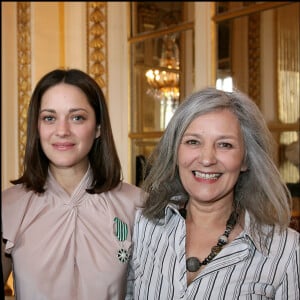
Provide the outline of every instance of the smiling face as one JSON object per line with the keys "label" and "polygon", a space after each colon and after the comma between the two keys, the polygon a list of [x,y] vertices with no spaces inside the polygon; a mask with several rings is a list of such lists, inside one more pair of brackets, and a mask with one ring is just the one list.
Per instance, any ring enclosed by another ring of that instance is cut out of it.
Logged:
{"label": "smiling face", "polygon": [[69,84],[61,83],[48,89],[42,97],[38,124],[38,128],[41,146],[45,154],[48,158],[50,162],[50,168],[77,168],[86,169],[88,165],[88,156],[95,139],[100,136],[100,128],[97,129],[95,113],[88,101],[87,96],[77,87]]}
{"label": "smiling face", "polygon": [[178,162],[179,174],[183,185],[190,196],[190,200],[195,200],[199,202],[213,202],[222,199],[231,202],[233,201],[233,190],[241,171],[245,171],[247,167],[243,164],[244,152],[244,145],[240,127],[237,117],[233,113],[228,110],[222,110],[208,113],[200,116],[193,120],[188,127],[183,136],[178,151]]}

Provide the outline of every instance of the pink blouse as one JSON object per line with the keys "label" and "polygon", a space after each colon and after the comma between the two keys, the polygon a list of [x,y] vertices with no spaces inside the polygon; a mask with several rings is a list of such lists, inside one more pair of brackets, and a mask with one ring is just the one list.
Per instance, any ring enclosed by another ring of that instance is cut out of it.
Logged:
{"label": "pink blouse", "polygon": [[39,195],[31,191],[25,191],[21,185],[12,186],[2,193],[2,222],[3,238],[7,239],[6,252],[11,253],[13,260],[13,271],[16,297],[21,300],[105,300],[124,299],[126,283],[127,263],[126,253],[130,252],[133,223],[136,209],[142,205],[143,200],[142,189],[123,182],[116,188],[108,192],[97,194],[87,194],[86,189],[91,182],[91,170],[89,169],[72,195],[68,195],[56,181],[50,172],[45,194]]}

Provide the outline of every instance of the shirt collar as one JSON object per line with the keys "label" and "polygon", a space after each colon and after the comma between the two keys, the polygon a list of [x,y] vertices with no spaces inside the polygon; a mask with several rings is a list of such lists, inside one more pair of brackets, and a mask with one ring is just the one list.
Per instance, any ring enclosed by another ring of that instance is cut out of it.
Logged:
{"label": "shirt collar", "polygon": [[[89,188],[91,185],[93,180],[93,176],[92,170],[90,165],[90,163],[86,172],[78,185],[73,193],[74,195],[80,193],[85,192],[87,188]],[[59,185],[54,176],[50,170],[50,168],[48,168],[48,175],[45,186],[43,187],[46,189],[50,188],[53,191],[59,194],[64,193],[62,187]]]}
{"label": "shirt collar", "polygon": [[[261,252],[264,256],[268,256],[268,253],[266,245],[267,243],[267,239],[265,238],[260,237],[259,235],[255,236],[252,234],[250,229],[251,227],[251,222],[253,222],[250,217],[250,215],[248,211],[245,212],[244,229],[240,236],[244,238],[248,243],[249,244],[255,247],[257,251]],[[179,210],[179,205],[172,203],[170,203],[166,206],[165,211],[165,217],[160,220],[159,223],[160,225],[164,225],[168,223],[170,219],[174,217],[179,218],[183,218],[180,213]],[[267,236],[273,229],[273,228],[274,227],[265,225],[266,226],[262,226],[262,229]]]}
{"label": "shirt collar", "polygon": [[158,222],[159,225],[163,225],[167,224],[172,217],[177,217],[182,218],[178,210],[179,209],[179,205],[173,203],[169,203],[165,208],[165,214],[164,218],[161,218]]}
{"label": "shirt collar", "polygon": [[267,257],[269,255],[268,250],[268,244],[270,240],[269,236],[273,234],[274,228],[274,226],[266,225],[262,225],[261,228],[263,234],[256,234],[254,235],[250,229],[253,224],[254,220],[253,219],[252,220],[248,211],[246,211],[245,215],[244,230],[242,234],[243,234],[244,238],[251,241],[257,250]]}

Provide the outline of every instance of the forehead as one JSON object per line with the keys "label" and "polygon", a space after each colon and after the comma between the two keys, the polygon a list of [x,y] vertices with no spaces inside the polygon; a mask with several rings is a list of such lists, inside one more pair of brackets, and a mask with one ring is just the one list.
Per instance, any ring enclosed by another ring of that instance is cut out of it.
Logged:
{"label": "forehead", "polygon": [[240,123],[236,115],[231,111],[227,109],[218,110],[206,113],[202,115],[198,116],[194,119],[191,122],[188,126],[185,132],[186,133],[193,131],[199,132],[199,131],[207,134],[217,132],[223,133],[240,134],[241,132],[241,128]]}
{"label": "forehead", "polygon": [[46,90],[41,99],[41,107],[48,106],[55,106],[60,107],[68,105],[70,106],[73,105],[77,105],[90,106],[88,99],[84,92],[79,88],[76,86],[69,84],[64,83],[60,83],[58,84],[53,86]]}

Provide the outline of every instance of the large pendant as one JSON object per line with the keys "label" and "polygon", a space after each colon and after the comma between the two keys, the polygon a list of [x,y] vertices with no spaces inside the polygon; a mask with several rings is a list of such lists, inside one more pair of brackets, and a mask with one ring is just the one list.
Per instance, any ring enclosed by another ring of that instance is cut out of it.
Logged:
{"label": "large pendant", "polygon": [[201,266],[201,263],[198,258],[194,257],[191,257],[186,260],[186,267],[189,272],[197,272]]}
{"label": "large pendant", "polygon": [[224,245],[228,243],[228,237],[235,225],[238,217],[237,212],[233,211],[230,216],[226,224],[226,228],[225,231],[222,236],[220,236],[218,240],[217,245],[213,246],[209,255],[208,255],[201,263],[199,259],[195,257],[191,257],[186,260],[186,267],[189,272],[197,272],[200,268],[202,265],[206,265],[211,262],[216,255],[221,251]]}

